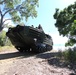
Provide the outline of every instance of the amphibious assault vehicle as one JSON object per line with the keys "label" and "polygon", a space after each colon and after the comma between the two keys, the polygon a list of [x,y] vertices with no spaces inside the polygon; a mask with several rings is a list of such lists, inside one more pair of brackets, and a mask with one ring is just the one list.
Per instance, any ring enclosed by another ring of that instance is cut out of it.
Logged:
{"label": "amphibious assault vehicle", "polygon": [[12,43],[19,52],[30,51],[39,52],[39,53],[48,51],[52,50],[53,46],[53,44],[52,37],[49,35],[44,33],[43,29],[42,28],[40,24],[39,26],[35,28],[35,27],[32,26],[34,25],[30,26],[23,26],[17,25],[16,27],[10,28],[9,28],[7,33],[6,34],[9,38]]}

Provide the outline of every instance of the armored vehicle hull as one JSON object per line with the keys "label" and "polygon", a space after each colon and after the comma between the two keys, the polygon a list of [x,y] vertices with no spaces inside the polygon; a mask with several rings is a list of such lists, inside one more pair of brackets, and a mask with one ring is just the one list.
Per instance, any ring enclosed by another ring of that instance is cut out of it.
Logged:
{"label": "armored vehicle hull", "polygon": [[52,50],[53,46],[53,42],[51,36],[47,34],[46,35],[42,29],[35,28],[30,26],[23,26],[17,25],[17,26],[13,28],[9,28],[8,32],[5,34],[8,36],[12,43],[15,47],[18,51],[19,49],[19,52],[29,51],[40,52],[38,53],[45,52],[51,50]]}

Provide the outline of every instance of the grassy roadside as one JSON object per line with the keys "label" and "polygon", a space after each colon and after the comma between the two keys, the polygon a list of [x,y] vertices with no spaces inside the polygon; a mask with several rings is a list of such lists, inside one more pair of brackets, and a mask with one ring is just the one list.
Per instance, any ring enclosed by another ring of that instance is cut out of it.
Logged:
{"label": "grassy roadside", "polygon": [[1,47],[0,45],[0,52],[6,50],[11,50],[15,49],[14,46],[5,46]]}
{"label": "grassy roadside", "polygon": [[67,49],[64,51],[60,51],[58,52],[60,59],[64,59],[64,60],[69,62],[72,63],[76,63],[76,46],[75,48],[71,48]]}

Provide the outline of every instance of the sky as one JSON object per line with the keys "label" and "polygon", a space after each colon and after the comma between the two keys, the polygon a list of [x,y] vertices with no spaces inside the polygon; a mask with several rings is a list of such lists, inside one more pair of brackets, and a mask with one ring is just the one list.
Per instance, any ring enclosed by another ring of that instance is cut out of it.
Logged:
{"label": "sky", "polygon": [[54,20],[53,16],[55,12],[55,9],[58,8],[61,10],[62,10],[66,7],[71,4],[75,4],[74,3],[76,0],[39,0],[39,8],[37,8],[38,15],[37,18],[31,19],[33,18],[29,18],[28,20],[29,21],[24,23],[27,25],[34,25],[35,27],[39,25],[40,23],[41,25],[43,28],[43,29],[45,32],[46,33],[52,36],[52,37],[54,44],[53,48],[56,49],[64,49],[65,47],[65,41],[66,43],[68,39],[67,38],[67,37],[60,36],[58,31],[54,24],[55,24],[55,18]]}
{"label": "sky", "polygon": [[74,3],[76,0],[39,0],[39,7],[37,9],[37,18],[31,19],[33,18],[29,18],[27,22],[25,20],[25,24],[30,26],[33,25],[35,26],[33,27],[37,27],[40,23],[43,28],[44,32],[52,36],[52,37],[54,44],[53,48],[56,49],[63,49],[65,45],[65,41],[66,43],[68,39],[67,38],[67,37],[60,36],[58,31],[57,30],[57,29],[54,24],[55,24],[55,18],[54,20],[53,16],[55,12],[55,9],[58,8],[61,10],[62,10],[69,5]]}

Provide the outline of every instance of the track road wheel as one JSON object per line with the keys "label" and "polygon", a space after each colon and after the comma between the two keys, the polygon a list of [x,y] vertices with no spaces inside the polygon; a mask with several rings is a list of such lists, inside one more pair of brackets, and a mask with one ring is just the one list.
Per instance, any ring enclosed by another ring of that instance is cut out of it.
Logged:
{"label": "track road wheel", "polygon": [[37,53],[41,53],[46,52],[46,48],[45,47],[37,46],[35,49],[36,54]]}
{"label": "track road wheel", "polygon": [[32,48],[32,51],[38,53],[42,53],[47,51],[46,48],[47,47],[41,46],[36,46]]}
{"label": "track road wheel", "polygon": [[53,49],[53,47],[48,45],[47,44],[46,50],[49,51]]}
{"label": "track road wheel", "polygon": [[38,49],[39,53],[47,52],[46,51],[46,47],[39,47],[39,51]]}
{"label": "track road wheel", "polygon": [[15,48],[20,52],[23,52],[25,50],[21,47],[16,46]]}

